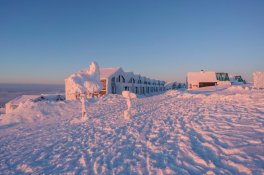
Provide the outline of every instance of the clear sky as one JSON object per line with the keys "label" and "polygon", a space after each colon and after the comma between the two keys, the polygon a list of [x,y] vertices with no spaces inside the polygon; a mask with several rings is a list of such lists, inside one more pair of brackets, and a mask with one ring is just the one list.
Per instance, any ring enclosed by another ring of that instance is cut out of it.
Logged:
{"label": "clear sky", "polygon": [[190,71],[211,70],[241,74],[247,79],[251,79],[253,70],[264,71],[264,0],[181,0],[119,0],[92,1],[58,0],[0,0],[0,83],[63,83],[65,78],[72,73],[88,66],[92,60],[98,61],[100,67],[122,67],[126,71],[133,71],[154,78],[170,81],[185,81],[186,73]]}

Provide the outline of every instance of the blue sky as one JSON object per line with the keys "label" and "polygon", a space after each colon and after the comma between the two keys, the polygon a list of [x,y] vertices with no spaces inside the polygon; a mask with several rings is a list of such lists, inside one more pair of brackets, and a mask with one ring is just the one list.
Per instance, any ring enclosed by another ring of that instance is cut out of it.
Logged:
{"label": "blue sky", "polygon": [[36,1],[24,0],[0,0],[0,83],[63,83],[65,78],[70,74],[88,66],[92,60],[96,60],[101,67],[122,67],[126,71],[133,71],[154,78],[170,81],[185,81],[187,71],[211,70],[241,74],[247,79],[251,80],[253,70],[264,71],[264,0],[224,0],[214,1],[210,0],[190,1],[170,0],[162,1],[152,0],[93,1],[41,0]]}

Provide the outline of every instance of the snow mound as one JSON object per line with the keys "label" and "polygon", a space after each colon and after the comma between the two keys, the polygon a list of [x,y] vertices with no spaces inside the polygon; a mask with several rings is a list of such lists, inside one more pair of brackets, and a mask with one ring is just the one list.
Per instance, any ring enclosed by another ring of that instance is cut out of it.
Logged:
{"label": "snow mound", "polygon": [[122,96],[126,98],[133,99],[137,98],[137,95],[134,93],[127,91],[123,91],[122,94]]}
{"label": "snow mound", "polygon": [[[31,101],[27,101],[23,103],[22,103],[13,111],[7,114],[4,114],[0,116],[0,125],[8,125],[14,123],[30,123],[42,121],[48,119],[59,120],[67,117],[69,115],[67,115],[69,111],[70,110],[78,108],[76,105],[80,102],[65,103],[67,102],[61,101],[57,102],[51,101],[41,101],[37,102]],[[71,114],[73,115],[77,115],[79,111],[72,111]]]}
{"label": "snow mound", "polygon": [[235,86],[232,86],[227,89],[229,91],[241,91],[246,90],[241,86],[237,86],[239,85]]}
{"label": "snow mound", "polygon": [[176,90],[169,90],[164,93],[164,94],[168,96],[175,96],[180,94],[180,92]]}

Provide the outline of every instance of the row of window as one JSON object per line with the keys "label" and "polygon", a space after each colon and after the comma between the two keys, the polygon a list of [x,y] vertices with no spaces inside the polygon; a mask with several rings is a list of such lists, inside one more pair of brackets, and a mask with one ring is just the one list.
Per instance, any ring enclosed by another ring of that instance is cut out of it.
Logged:
{"label": "row of window", "polygon": [[229,81],[229,77],[227,73],[216,73],[216,76],[217,80],[222,81]]}
{"label": "row of window", "polygon": [[151,93],[164,91],[164,88],[160,87],[159,88],[157,87],[136,87],[132,88],[128,86],[125,86],[124,89],[126,91],[130,91],[137,94],[146,94]]}
{"label": "row of window", "polygon": [[[113,82],[125,83],[125,78],[121,75],[117,76],[119,77],[114,77],[110,80]],[[160,85],[164,86],[164,83],[159,83],[161,82],[156,83],[156,82],[151,83],[151,82],[144,81],[144,84],[152,85],[150,84],[155,85]],[[131,83],[135,84],[136,82],[134,78],[132,78],[127,82],[129,83]],[[142,80],[140,78],[137,82],[137,84],[142,84]]]}

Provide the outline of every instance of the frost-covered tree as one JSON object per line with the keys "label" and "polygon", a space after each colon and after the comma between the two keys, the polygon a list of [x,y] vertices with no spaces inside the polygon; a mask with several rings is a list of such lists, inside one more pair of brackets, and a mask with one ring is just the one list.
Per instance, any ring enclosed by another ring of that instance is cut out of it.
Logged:
{"label": "frost-covered tree", "polygon": [[88,69],[81,71],[71,75],[68,79],[67,77],[66,83],[70,83],[72,88],[71,87],[70,93],[74,94],[80,99],[82,107],[82,120],[86,120],[88,117],[87,118],[86,104],[85,106],[87,96],[91,96],[90,95],[98,92],[102,89],[102,85],[100,81],[100,72],[98,64],[96,62],[92,62],[89,67]]}

